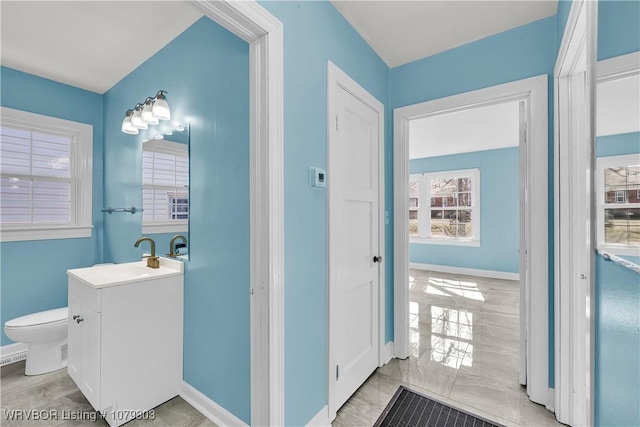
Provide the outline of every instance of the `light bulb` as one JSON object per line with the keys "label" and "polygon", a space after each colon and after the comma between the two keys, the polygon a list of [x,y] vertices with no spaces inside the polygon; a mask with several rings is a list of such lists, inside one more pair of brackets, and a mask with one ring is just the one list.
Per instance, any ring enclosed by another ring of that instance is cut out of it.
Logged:
{"label": "light bulb", "polygon": [[152,125],[157,125],[159,122],[158,118],[154,117],[152,110],[153,108],[153,99],[149,97],[145,101],[144,106],[141,113],[141,118],[143,122]]}
{"label": "light bulb", "polygon": [[127,110],[126,115],[122,123],[122,129],[121,127],[122,132],[129,134],[138,134],[139,130],[132,125],[131,121],[131,117],[133,113],[133,110]]}
{"label": "light bulb", "polygon": [[153,103],[152,112],[154,117],[160,120],[170,120],[171,116],[169,106],[164,95],[165,91],[160,90],[157,94],[155,98]]}
{"label": "light bulb", "polygon": [[131,117],[131,122],[132,126],[138,129],[148,129],[148,125],[144,122],[142,120],[141,116],[142,108],[142,104],[137,104],[134,111],[132,116]]}

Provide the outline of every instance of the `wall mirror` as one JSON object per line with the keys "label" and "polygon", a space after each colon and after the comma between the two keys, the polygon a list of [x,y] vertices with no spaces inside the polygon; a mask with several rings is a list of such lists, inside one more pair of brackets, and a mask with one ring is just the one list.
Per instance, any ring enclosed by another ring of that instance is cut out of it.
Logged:
{"label": "wall mirror", "polygon": [[637,53],[598,62],[598,73],[596,113],[596,169],[595,178],[596,228],[597,248],[636,264],[640,264],[640,133],[640,67],[640,58]]}
{"label": "wall mirror", "polygon": [[[152,135],[147,135],[142,142],[142,234],[152,234],[160,248],[170,248],[170,255],[178,257],[183,260],[188,260],[189,224],[189,154],[190,132],[189,125],[178,125],[177,127]],[[172,239],[177,235],[185,238]]]}

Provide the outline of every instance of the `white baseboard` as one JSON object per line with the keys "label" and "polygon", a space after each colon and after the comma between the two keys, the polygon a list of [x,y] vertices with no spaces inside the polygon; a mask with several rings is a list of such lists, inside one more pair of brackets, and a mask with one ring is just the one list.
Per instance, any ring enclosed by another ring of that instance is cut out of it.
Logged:
{"label": "white baseboard", "polygon": [[244,427],[248,425],[215,402],[186,382],[183,381],[182,388],[180,395],[183,399],[217,425],[222,426],[240,426]]}
{"label": "white baseboard", "polygon": [[391,359],[395,357],[394,341],[390,341],[384,345],[383,352],[382,366],[387,364]]}
{"label": "white baseboard", "polygon": [[325,405],[306,425],[308,427],[330,427],[331,425],[328,414],[328,406]]}
{"label": "white baseboard", "polygon": [[546,407],[548,410],[555,413],[555,389],[553,388],[549,388],[548,391],[548,401]]}
{"label": "white baseboard", "polygon": [[26,359],[27,348],[27,344],[21,343],[15,343],[0,347],[0,366],[8,365]]}
{"label": "white baseboard", "polygon": [[410,263],[410,268],[413,269],[424,270],[447,273],[493,278],[520,281],[519,273],[515,273],[498,271],[466,268],[418,263]]}

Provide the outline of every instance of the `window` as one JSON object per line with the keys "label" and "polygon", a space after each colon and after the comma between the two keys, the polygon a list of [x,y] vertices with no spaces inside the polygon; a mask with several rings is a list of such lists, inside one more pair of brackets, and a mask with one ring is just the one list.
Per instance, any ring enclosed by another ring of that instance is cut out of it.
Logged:
{"label": "window", "polygon": [[480,174],[478,169],[430,173],[410,175],[410,199],[416,194],[418,199],[423,198],[430,201],[430,206],[419,205],[417,209],[417,217],[413,219],[411,204],[410,209],[409,232],[412,242],[479,246],[479,196]]}
{"label": "window", "polygon": [[91,216],[92,204],[92,126],[84,124],[2,107],[0,123],[0,223],[2,228],[1,241],[12,241],[90,237],[92,228]]}
{"label": "window", "polygon": [[640,154],[606,157],[597,159],[597,199],[598,203],[597,216],[597,225],[598,247],[618,255],[640,255],[640,200],[638,196],[640,192]]}
{"label": "window", "polygon": [[418,210],[419,206],[418,187],[418,181],[410,181],[409,184],[409,232],[410,236],[418,236]]}
{"label": "window", "polygon": [[186,232],[188,228],[189,208],[189,193],[188,189],[189,175],[188,145],[164,140],[151,140],[143,143],[143,185],[142,189],[143,211],[143,233]]}

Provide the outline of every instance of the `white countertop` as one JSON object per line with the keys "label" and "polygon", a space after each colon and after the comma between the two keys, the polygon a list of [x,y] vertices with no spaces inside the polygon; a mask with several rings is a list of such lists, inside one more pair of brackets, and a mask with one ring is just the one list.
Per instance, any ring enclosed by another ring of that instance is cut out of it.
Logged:
{"label": "white countertop", "polygon": [[182,275],[184,274],[184,264],[179,261],[160,257],[160,268],[148,268],[146,259],[142,261],[128,263],[104,265],[67,270],[67,274],[96,289],[133,283],[167,277]]}

